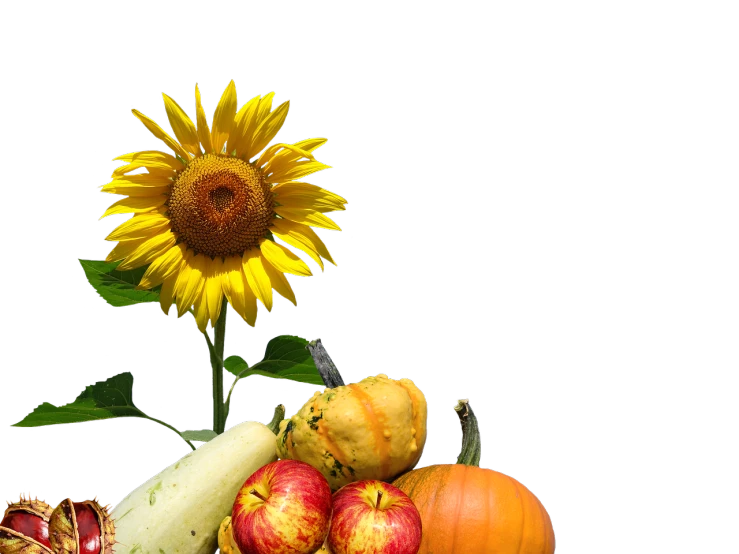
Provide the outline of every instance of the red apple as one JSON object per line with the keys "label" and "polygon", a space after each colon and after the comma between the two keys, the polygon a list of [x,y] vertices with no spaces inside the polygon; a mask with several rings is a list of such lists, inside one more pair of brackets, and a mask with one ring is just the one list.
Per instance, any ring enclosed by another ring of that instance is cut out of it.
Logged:
{"label": "red apple", "polygon": [[419,512],[408,496],[399,489],[387,483],[374,480],[366,480],[348,484],[337,491],[333,498],[333,513],[328,539],[329,548],[333,554],[416,554],[420,547],[422,535],[422,526]]}
{"label": "red apple", "polygon": [[306,463],[294,460],[279,460],[262,467],[249,477],[237,494],[232,513],[232,530],[234,540],[242,554],[312,554],[320,548],[327,535],[331,519],[332,499],[330,487],[325,477],[316,469]]}

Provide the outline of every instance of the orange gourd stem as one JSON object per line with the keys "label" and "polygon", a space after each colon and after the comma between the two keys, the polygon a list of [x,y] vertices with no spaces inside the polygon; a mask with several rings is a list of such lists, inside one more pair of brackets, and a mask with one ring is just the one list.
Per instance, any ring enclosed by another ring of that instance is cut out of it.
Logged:
{"label": "orange gourd stem", "polygon": [[461,424],[463,434],[461,451],[456,463],[471,466],[479,467],[481,452],[481,443],[478,422],[468,400],[459,400],[455,408]]}

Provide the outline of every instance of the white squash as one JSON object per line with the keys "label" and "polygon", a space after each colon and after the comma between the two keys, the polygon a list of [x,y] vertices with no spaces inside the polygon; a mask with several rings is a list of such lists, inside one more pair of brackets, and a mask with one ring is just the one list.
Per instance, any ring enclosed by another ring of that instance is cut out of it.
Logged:
{"label": "white squash", "polygon": [[275,434],[262,423],[246,422],[235,426],[184,457],[155,476],[132,492],[115,507],[112,514],[116,528],[114,554],[212,554],[216,551],[219,526],[224,517],[231,514],[233,503],[241,486],[254,471],[276,459]]}

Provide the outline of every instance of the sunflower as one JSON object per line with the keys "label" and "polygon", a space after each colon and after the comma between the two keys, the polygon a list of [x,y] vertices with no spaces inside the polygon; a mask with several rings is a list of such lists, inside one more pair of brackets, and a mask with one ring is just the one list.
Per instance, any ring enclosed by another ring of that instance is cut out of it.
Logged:
{"label": "sunflower", "polygon": [[127,196],[109,207],[103,216],[130,213],[134,216],[119,226],[105,239],[118,242],[105,261],[119,261],[118,271],[132,270],[149,264],[137,288],[148,289],[160,286],[160,305],[166,315],[174,301],[179,317],[192,309],[201,332],[205,330],[209,320],[214,327],[220,315],[224,297],[249,325],[255,325],[258,299],[271,311],[274,291],[296,304],[295,296],[285,274],[310,276],[310,268],[292,251],[276,241],[276,237],[309,255],[323,270],[323,259],[334,263],[326,247],[311,227],[341,230],[325,213],[345,209],[346,199],[299,179],[329,167],[317,161],[313,154],[327,139],[308,139],[292,144],[279,143],[266,147],[281,128],[288,113],[289,101],[272,110],[273,93],[253,98],[237,110],[236,88],[232,80],[219,100],[209,129],[196,84],[196,125],[173,99],[163,94],[167,116],[177,141],[143,113],[133,110],[135,116],[174,152],[141,151],[114,158],[125,163],[114,171],[112,182],[101,187],[104,192]]}

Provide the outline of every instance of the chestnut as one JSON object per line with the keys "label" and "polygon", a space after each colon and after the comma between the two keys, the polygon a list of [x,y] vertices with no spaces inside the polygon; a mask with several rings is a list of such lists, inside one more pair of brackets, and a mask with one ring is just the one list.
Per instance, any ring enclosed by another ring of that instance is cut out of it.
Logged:
{"label": "chestnut", "polygon": [[112,554],[115,534],[114,525],[107,509],[100,506],[96,500],[80,502],[75,502],[65,499],[52,512],[49,523],[49,537],[54,554]]}
{"label": "chestnut", "polygon": [[52,549],[49,537],[49,521],[52,511],[50,506],[44,502],[37,499],[33,500],[21,497],[20,502],[9,504],[0,523],[0,554],[14,554],[20,552],[24,554],[52,554]]}

